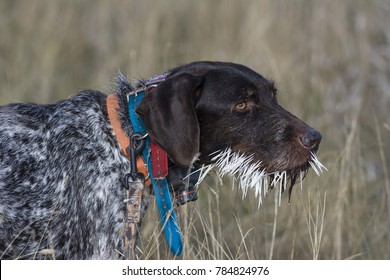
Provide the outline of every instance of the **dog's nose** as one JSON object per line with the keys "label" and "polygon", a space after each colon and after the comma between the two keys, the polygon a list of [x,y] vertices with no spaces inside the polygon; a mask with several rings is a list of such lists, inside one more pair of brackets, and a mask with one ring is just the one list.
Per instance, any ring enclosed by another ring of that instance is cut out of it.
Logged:
{"label": "dog's nose", "polygon": [[318,148],[318,146],[321,141],[322,137],[320,133],[316,130],[314,129],[310,129],[306,132],[300,138],[300,140],[303,146],[308,149]]}

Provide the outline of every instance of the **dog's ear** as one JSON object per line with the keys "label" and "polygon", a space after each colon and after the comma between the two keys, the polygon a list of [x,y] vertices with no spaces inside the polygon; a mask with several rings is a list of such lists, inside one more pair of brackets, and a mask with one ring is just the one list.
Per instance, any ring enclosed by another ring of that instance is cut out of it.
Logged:
{"label": "dog's ear", "polygon": [[137,113],[142,117],[146,128],[152,140],[161,146],[168,154],[172,161],[181,166],[191,166],[194,156],[199,152],[200,138],[200,131],[195,106],[197,96],[200,92],[203,78],[197,77],[185,73],[170,77],[148,93],[146,95],[137,109]]}

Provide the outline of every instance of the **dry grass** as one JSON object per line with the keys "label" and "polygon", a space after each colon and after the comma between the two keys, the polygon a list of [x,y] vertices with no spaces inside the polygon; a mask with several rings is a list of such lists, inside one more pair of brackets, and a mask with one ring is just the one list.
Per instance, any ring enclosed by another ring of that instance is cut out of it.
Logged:
{"label": "dry grass", "polygon": [[[290,206],[285,195],[281,207],[275,206],[272,192],[266,199],[261,210],[257,211],[257,199],[249,197],[242,202],[240,191],[232,187],[232,180],[225,178],[222,184],[217,177],[208,178],[201,187],[199,202],[178,209],[187,247],[184,259],[390,259],[390,185],[389,181],[390,101],[390,2],[385,0],[306,1],[302,0],[286,1],[149,1],[55,1],[34,0],[30,1],[0,1],[0,104],[17,101],[50,102],[67,97],[80,89],[93,87],[108,90],[110,78],[120,70],[133,78],[146,77],[178,64],[196,60],[219,60],[243,63],[276,80],[280,93],[280,103],[323,133],[323,140],[318,157],[330,170],[319,178],[312,171],[304,182],[302,191],[295,187]],[[171,259],[161,238],[154,207],[151,207],[143,232],[142,258]]]}

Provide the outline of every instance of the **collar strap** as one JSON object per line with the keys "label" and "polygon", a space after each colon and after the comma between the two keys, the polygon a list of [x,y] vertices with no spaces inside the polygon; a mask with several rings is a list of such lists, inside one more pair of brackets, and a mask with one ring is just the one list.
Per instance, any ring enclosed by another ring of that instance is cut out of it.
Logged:
{"label": "collar strap", "polygon": [[158,145],[153,141],[151,141],[151,147],[152,167],[152,172],[153,176],[157,179],[164,179],[168,174],[168,157],[166,152]]}
{"label": "collar strap", "polygon": [[[153,168],[153,164],[152,157],[154,153],[151,150],[152,142],[149,136],[146,140],[146,146],[142,153],[149,170],[149,176],[151,180],[159,214],[163,228],[167,243],[172,253],[178,256],[182,255],[183,247],[183,242],[180,230],[170,194],[168,183],[165,177],[160,175],[155,177],[152,170]],[[146,92],[152,87],[154,87],[164,79],[152,82],[148,81],[145,90],[130,94],[128,98],[128,110],[134,133],[146,134],[146,129],[140,116],[136,113],[136,109],[139,105]],[[159,154],[157,149],[155,154]],[[160,147],[160,154],[162,149]],[[165,74],[163,78],[165,79]]]}
{"label": "collar strap", "polygon": [[[121,123],[118,116],[119,106],[118,100],[116,94],[112,94],[107,97],[107,109],[108,115],[116,137],[124,155],[129,159],[129,154],[127,149],[130,144],[130,140],[122,128]],[[151,180],[147,177],[149,177],[148,171],[145,162],[141,156],[137,156],[137,170],[144,175],[144,178],[148,178],[145,180],[145,186],[151,186]]]}
{"label": "collar strap", "polygon": [[119,142],[121,148],[126,157],[129,158],[129,155],[127,151],[127,148],[130,144],[130,140],[122,129],[118,114],[119,106],[116,94],[112,94],[107,97],[107,110],[109,118],[118,142]]}
{"label": "collar strap", "polygon": [[[159,180],[165,178],[168,174],[168,156],[166,152],[157,144],[153,141],[151,141],[151,151],[152,161],[151,172],[154,177]],[[158,86],[161,82],[165,81],[168,74],[167,72],[163,72],[162,74],[153,76],[148,80],[144,83],[142,87],[129,94],[128,99],[129,103],[132,95],[134,101],[138,94],[143,93],[148,93],[154,88]],[[138,117],[134,119],[134,123],[132,119],[131,121],[133,126],[135,125],[135,121],[139,119],[139,117],[133,109],[134,115]],[[131,120],[132,116],[133,115],[129,115]],[[135,106],[138,107],[138,105]]]}

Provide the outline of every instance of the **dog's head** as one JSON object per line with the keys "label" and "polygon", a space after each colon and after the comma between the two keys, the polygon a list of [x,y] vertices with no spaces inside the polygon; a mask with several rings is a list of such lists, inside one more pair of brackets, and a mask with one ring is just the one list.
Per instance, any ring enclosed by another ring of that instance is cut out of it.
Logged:
{"label": "dog's head", "polygon": [[251,69],[239,64],[216,62],[196,62],[172,69],[165,80],[145,96],[137,111],[142,117],[151,138],[166,150],[172,161],[181,166],[190,166],[196,156],[201,163],[215,163],[227,173],[245,174],[261,172],[257,175],[268,175],[283,174],[290,177],[292,185],[300,174],[305,173],[310,166],[321,169],[322,165],[318,161],[315,155],[321,140],[321,134],[281,107],[277,102],[277,91],[273,83]]}

